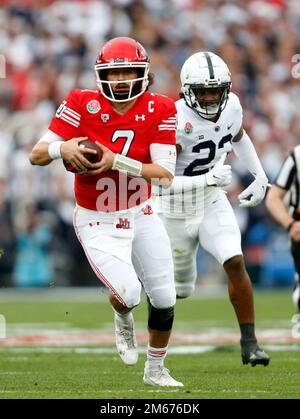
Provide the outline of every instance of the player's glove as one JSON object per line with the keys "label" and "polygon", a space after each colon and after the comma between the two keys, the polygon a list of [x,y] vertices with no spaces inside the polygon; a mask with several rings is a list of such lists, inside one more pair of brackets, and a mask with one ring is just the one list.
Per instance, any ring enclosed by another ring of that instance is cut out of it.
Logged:
{"label": "player's glove", "polygon": [[242,207],[253,207],[257,205],[264,199],[266,192],[268,184],[268,179],[266,178],[257,178],[241,193],[240,193],[238,197],[240,202],[239,206]]}
{"label": "player's glove", "polygon": [[225,160],[227,156],[227,153],[224,153],[212,169],[205,175],[206,179],[207,186],[215,186],[224,187],[230,184],[231,182],[232,177],[231,166],[229,165],[224,165]]}

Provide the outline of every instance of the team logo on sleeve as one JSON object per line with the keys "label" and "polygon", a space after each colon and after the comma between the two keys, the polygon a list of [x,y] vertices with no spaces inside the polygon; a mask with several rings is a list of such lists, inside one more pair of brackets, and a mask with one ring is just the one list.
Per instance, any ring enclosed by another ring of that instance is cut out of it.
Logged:
{"label": "team logo on sleeve", "polygon": [[100,103],[96,100],[90,100],[92,101],[88,102],[87,107],[88,112],[94,114],[98,112],[101,108]]}
{"label": "team logo on sleeve", "polygon": [[56,118],[62,119],[63,120],[69,124],[76,127],[76,128],[79,127],[80,123],[81,115],[77,112],[71,108],[67,106],[67,102],[68,101],[64,100],[57,110],[56,114]]}
{"label": "team logo on sleeve", "polygon": [[191,123],[189,122],[188,121],[185,125],[184,131],[187,135],[188,134],[192,133],[193,129],[193,127]]}

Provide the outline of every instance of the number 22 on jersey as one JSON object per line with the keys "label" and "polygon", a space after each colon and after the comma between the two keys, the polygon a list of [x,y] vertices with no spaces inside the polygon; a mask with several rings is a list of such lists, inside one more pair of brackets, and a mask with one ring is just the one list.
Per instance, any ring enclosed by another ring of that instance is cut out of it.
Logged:
{"label": "number 22 on jersey", "polygon": [[217,147],[216,143],[211,140],[203,141],[197,144],[192,148],[192,153],[196,153],[201,155],[201,150],[208,150],[208,157],[198,158],[192,161],[185,169],[183,173],[184,176],[195,176],[200,175],[207,172],[209,170],[206,168],[202,168],[214,160],[216,156],[216,150],[223,148],[226,143],[231,141],[233,137],[230,133],[221,139]]}

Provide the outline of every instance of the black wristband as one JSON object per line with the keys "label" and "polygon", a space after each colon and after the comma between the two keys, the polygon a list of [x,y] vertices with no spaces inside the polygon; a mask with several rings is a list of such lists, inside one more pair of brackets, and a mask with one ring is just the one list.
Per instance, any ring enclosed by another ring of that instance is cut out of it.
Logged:
{"label": "black wristband", "polygon": [[295,222],[295,220],[294,220],[290,222],[286,229],[289,233],[292,227]]}

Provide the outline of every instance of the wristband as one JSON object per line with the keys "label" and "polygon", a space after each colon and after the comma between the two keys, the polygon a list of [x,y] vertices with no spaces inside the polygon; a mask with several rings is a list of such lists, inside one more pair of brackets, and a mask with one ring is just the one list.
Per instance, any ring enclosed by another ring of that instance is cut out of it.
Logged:
{"label": "wristband", "polygon": [[53,160],[62,158],[61,153],[61,145],[65,142],[63,141],[56,141],[52,143],[51,143],[48,148],[48,153],[49,155]]}
{"label": "wristband", "polygon": [[126,172],[128,175],[132,176],[141,177],[142,166],[141,162],[122,155],[120,154],[116,154],[114,160],[112,168],[114,170],[118,170],[122,172]]}
{"label": "wristband", "polygon": [[294,220],[290,222],[286,229],[289,233],[292,227],[295,222],[295,220]]}

